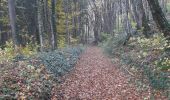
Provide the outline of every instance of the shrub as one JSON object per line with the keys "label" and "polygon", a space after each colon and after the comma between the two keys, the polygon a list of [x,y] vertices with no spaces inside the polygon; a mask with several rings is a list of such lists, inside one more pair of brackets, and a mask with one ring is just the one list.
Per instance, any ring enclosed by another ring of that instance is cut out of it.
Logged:
{"label": "shrub", "polygon": [[108,41],[108,40],[111,36],[111,34],[105,33],[101,33],[100,38],[101,42],[105,42]]}
{"label": "shrub", "polygon": [[71,69],[74,65],[79,57],[80,53],[82,52],[82,48],[76,47],[74,48],[66,48],[64,49],[51,52],[45,52],[40,54],[39,57],[44,65],[45,65],[48,70],[57,76],[60,76],[67,72],[71,70]]}
{"label": "shrub", "polygon": [[28,58],[29,57],[36,54],[37,52],[38,46],[36,45],[31,44],[33,43],[28,44],[24,47],[18,47],[17,50],[14,50],[12,41],[7,42],[9,41],[7,41],[4,49],[0,49],[0,61],[9,60],[15,60],[21,57],[21,56],[24,57]]}
{"label": "shrub", "polygon": [[152,61],[149,63],[153,63],[151,64],[158,66],[156,67],[162,70],[169,70],[170,68],[170,57],[169,57],[170,55],[168,51],[166,51],[170,46],[168,43],[168,39],[167,41],[166,38],[162,35],[164,34],[156,34],[151,38],[147,39],[143,37],[141,37],[137,38],[137,43],[138,43],[140,47],[138,48],[141,48],[139,54],[139,58],[143,58],[154,57],[154,55],[156,59],[154,60],[156,61]]}
{"label": "shrub", "polygon": [[[114,57],[120,58],[121,62],[121,63],[126,65],[128,70],[134,74],[136,76],[141,77],[141,79],[142,79],[146,78],[148,81],[144,83],[148,83],[155,89],[169,89],[168,87],[170,86],[169,82],[170,80],[168,74],[170,70],[170,65],[169,61],[170,57],[170,53],[168,50],[170,47],[167,40],[163,35],[164,34],[154,34],[153,37],[149,38],[145,38],[144,36],[132,37],[130,38],[129,42],[130,43],[125,46],[122,46],[122,41],[124,40],[123,36],[121,37],[120,36],[112,38],[108,43],[107,47],[106,45],[106,50],[107,50],[114,55]],[[141,74],[144,73],[144,75]]]}
{"label": "shrub", "polygon": [[13,47],[13,43],[10,41],[11,42],[6,42],[6,45],[4,49],[0,49],[0,60],[7,60],[12,59],[15,55],[16,57],[16,54]]}
{"label": "shrub", "polygon": [[169,70],[170,68],[170,58],[166,57],[162,57],[164,58],[157,61],[155,61],[158,68],[160,68],[162,70]]}
{"label": "shrub", "polygon": [[66,46],[65,43],[66,42],[65,35],[59,35],[58,39],[59,37],[58,44],[59,49],[60,48],[64,48]]}
{"label": "shrub", "polygon": [[[166,88],[170,85],[169,82],[168,74],[166,74],[166,71],[168,71],[170,68],[169,57],[170,57],[169,53],[165,51],[170,45],[169,46],[167,39],[162,35],[164,34],[154,34],[153,37],[149,38],[145,38],[144,36],[136,38],[136,42],[132,44],[134,44],[136,43],[139,50],[137,54],[139,59],[138,63],[146,62],[145,63],[141,65],[145,74],[148,78],[151,86],[156,89],[168,89]],[[163,72],[164,70],[165,72]]]}
{"label": "shrub", "polygon": [[118,48],[119,50],[119,47],[123,46],[124,43],[126,39],[126,35],[122,33],[121,34],[117,34],[113,37],[109,38],[107,42],[105,43],[104,47],[106,52],[110,54],[111,54],[117,50]]}

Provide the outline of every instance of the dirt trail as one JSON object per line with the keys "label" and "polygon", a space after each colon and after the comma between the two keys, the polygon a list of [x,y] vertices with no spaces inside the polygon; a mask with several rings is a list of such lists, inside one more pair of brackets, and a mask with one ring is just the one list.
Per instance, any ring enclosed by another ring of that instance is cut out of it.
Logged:
{"label": "dirt trail", "polygon": [[136,88],[131,84],[129,84],[128,80],[128,76],[126,75],[121,71],[117,68],[115,66],[108,57],[104,55],[101,49],[97,47],[88,47],[84,53],[82,55],[80,59],[76,65],[74,71],[73,71],[69,74],[65,76],[64,75],[64,80],[60,87],[57,98],[60,100],[140,100],[140,96],[139,92],[137,92]]}

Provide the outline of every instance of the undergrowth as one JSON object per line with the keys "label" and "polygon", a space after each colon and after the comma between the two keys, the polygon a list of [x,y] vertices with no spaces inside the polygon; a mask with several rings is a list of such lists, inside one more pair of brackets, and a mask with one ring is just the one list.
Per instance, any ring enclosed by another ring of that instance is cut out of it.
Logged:
{"label": "undergrowth", "polygon": [[17,47],[17,50],[14,50],[12,41],[8,41],[10,42],[6,42],[6,44],[3,49],[1,47],[0,50],[0,61],[2,62],[6,60],[12,61],[10,60],[16,60],[17,57],[21,57],[21,55],[24,59],[24,57],[27,58],[31,57],[32,56],[37,54],[38,46],[36,45],[31,44],[33,43],[27,44],[27,45],[23,47],[21,46],[22,47]]}
{"label": "undergrowth", "polygon": [[66,48],[61,50],[57,50],[52,52],[46,52],[39,54],[39,57],[44,65],[45,65],[48,70],[57,76],[61,76],[65,73],[70,71],[78,59],[80,54],[81,54],[83,50],[84,49],[80,47],[76,47],[74,48]]}
{"label": "undergrowth", "polygon": [[[143,37],[145,36],[131,37],[127,45],[123,46],[124,38],[122,35],[118,35],[114,37],[113,37],[106,43],[104,47],[106,52],[110,54],[108,55],[112,55],[114,61],[115,58],[120,60],[118,61],[120,61],[122,65],[125,65],[129,72],[133,74],[133,76],[137,77],[137,79],[142,79],[140,80],[141,82],[142,80],[143,84],[147,84],[155,90],[161,90],[166,91],[165,95],[170,96],[170,50],[170,46],[166,38],[164,38],[163,34],[156,34],[152,36],[154,37],[148,38]],[[148,80],[144,82],[143,80]]]}
{"label": "undergrowth", "polygon": [[58,50],[51,52],[45,52],[38,54],[29,57],[29,59],[22,60],[20,56],[15,57],[11,54],[12,55],[10,59],[14,59],[12,60],[4,60],[0,62],[0,100],[50,100],[55,93],[53,93],[53,89],[56,90],[59,83],[59,76],[63,75],[71,70],[75,64],[83,50],[83,47],[74,47],[72,48],[67,48]]}
{"label": "undergrowth", "polygon": [[21,61],[16,63],[8,62],[1,63],[0,78],[0,100],[41,100],[39,99],[44,100],[50,99],[51,95],[52,95],[51,91],[53,87],[57,85],[58,84],[54,81],[55,79],[52,74],[49,74],[49,72],[47,72],[44,66],[40,66],[39,68],[36,68],[27,62],[23,61]]}

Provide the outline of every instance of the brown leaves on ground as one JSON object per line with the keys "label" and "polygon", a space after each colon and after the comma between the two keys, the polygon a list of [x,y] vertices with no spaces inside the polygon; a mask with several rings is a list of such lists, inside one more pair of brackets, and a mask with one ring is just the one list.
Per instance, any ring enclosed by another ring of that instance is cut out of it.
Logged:
{"label": "brown leaves on ground", "polygon": [[25,61],[22,61],[14,63],[12,62],[4,62],[4,64],[1,64],[0,67],[0,100],[42,100],[43,97],[43,100],[47,100],[51,98],[50,92],[52,89],[56,84],[53,80],[52,75],[50,75],[47,71],[44,66],[39,66],[39,68],[36,68],[29,63]]}
{"label": "brown leaves on ground", "polygon": [[134,85],[128,83],[128,76],[126,75],[114,65],[108,57],[104,56],[102,52],[99,48],[95,47],[90,47],[82,54],[81,59],[80,59],[75,67],[74,71],[73,71],[69,74],[63,77],[63,82],[59,88],[54,99],[55,100],[65,100],[143,100],[147,96],[143,96],[140,92],[138,92]]}

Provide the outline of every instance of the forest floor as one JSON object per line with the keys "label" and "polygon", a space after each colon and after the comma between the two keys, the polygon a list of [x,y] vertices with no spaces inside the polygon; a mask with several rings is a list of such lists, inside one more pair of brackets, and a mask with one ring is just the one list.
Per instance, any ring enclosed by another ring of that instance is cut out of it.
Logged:
{"label": "forest floor", "polygon": [[148,92],[145,91],[144,93],[139,92],[135,86],[134,85],[134,84],[129,83],[129,75],[125,74],[124,71],[120,70],[120,69],[117,64],[113,64],[110,58],[104,55],[101,49],[97,47],[88,47],[83,54],[82,54],[80,59],[77,63],[74,70],[70,73],[64,76],[62,79],[61,85],[59,86],[58,91],[54,97],[55,98],[59,98],[56,100],[142,100],[145,98],[147,98]]}

